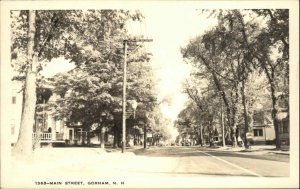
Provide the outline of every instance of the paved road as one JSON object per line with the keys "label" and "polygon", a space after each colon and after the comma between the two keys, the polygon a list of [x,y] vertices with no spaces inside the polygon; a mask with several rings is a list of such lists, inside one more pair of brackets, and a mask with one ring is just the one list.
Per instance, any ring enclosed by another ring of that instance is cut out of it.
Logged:
{"label": "paved road", "polygon": [[136,172],[141,171],[151,173],[160,173],[169,174],[177,176],[187,175],[194,176],[240,176],[263,177],[289,177],[289,156],[287,155],[274,154],[254,155],[250,153],[245,153],[225,151],[218,151],[206,148],[192,147],[160,147],[144,150],[145,149],[134,150],[134,153],[142,157],[147,157],[148,165],[158,165],[156,166],[152,166],[138,165],[139,169],[135,169]]}

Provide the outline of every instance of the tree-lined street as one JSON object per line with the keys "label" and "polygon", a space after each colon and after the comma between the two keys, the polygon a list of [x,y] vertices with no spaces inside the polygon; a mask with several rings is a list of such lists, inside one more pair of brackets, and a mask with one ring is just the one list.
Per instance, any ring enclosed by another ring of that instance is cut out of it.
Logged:
{"label": "tree-lined street", "polygon": [[[47,180],[65,182],[71,179],[78,180],[78,185],[83,185],[92,180],[106,183],[105,179],[121,178],[121,184],[125,179],[147,178],[150,182],[161,179],[216,177],[245,178],[289,178],[291,174],[290,159],[290,137],[292,129],[298,125],[290,125],[291,110],[290,97],[290,9],[177,9],[161,8],[156,10],[110,9],[60,9],[14,10],[10,11],[11,42],[11,94],[10,104],[12,112],[9,124],[11,130],[10,149],[9,175],[17,175],[8,183],[25,183],[31,186],[47,185]],[[54,67],[53,75],[47,75],[50,65]]]}

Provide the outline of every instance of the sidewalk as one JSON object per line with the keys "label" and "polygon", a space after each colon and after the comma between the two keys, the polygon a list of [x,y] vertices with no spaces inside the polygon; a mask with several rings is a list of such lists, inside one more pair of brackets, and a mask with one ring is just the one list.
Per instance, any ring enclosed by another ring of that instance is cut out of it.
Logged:
{"label": "sidewalk", "polygon": [[231,146],[222,147],[220,146],[211,147],[207,146],[203,147],[205,148],[218,151],[228,151],[242,153],[247,153],[259,155],[259,154],[263,155],[264,154],[275,154],[290,155],[289,147],[283,147],[280,149],[276,149],[276,146],[274,145],[253,145],[252,144],[251,149],[245,149],[245,147],[235,147],[235,148]]}
{"label": "sidewalk", "polygon": [[121,163],[135,156],[135,154],[131,152],[126,152],[123,154],[119,151],[115,151],[112,153],[107,152],[107,149],[95,148],[73,147],[68,148],[44,148],[36,149],[31,159],[27,160],[27,161],[15,159],[13,158],[11,159],[13,167],[22,170],[30,169],[35,171],[33,172],[44,172],[50,170],[67,166],[72,166],[77,165],[83,162],[101,162],[102,167],[109,164],[108,162],[113,161]]}
{"label": "sidewalk", "polygon": [[117,173],[122,178],[126,177],[128,165],[135,165],[137,158],[134,153],[126,151],[124,154],[119,151],[117,151],[110,153],[103,149],[97,148],[75,147],[67,148],[42,148],[36,150],[31,158],[27,160],[23,160],[12,157],[7,168],[6,174],[9,175],[9,182],[14,184],[13,188],[22,188],[22,184],[33,186],[36,181],[76,181],[76,179],[82,181],[101,181],[101,178],[105,178],[109,180],[115,179]]}

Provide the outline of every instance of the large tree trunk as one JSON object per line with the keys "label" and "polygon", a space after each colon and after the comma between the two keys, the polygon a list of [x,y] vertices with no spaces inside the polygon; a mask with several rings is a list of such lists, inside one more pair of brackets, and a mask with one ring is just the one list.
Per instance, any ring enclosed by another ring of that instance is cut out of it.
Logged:
{"label": "large tree trunk", "polygon": [[104,148],[105,146],[105,138],[104,140],[105,134],[105,127],[102,126],[100,129],[100,148]]}
{"label": "large tree trunk", "polygon": [[144,124],[144,147],[146,150],[147,146],[147,137],[146,124]]}
{"label": "large tree trunk", "polygon": [[225,127],[223,117],[223,104],[221,100],[221,119],[222,133],[222,146],[225,147],[226,146],[225,139]]}
{"label": "large tree trunk", "polygon": [[277,107],[276,109],[277,99],[275,95],[275,85],[273,80],[271,83],[270,81],[271,89],[272,105],[272,117],[275,131],[276,143],[276,148],[281,148],[281,145],[279,135],[279,129],[278,131],[279,124],[276,118],[276,116],[278,112]]}
{"label": "large tree trunk", "polygon": [[279,129],[278,131],[279,124],[276,118],[277,112],[278,114],[277,103],[277,98],[275,92],[276,94],[275,76],[274,70],[271,65],[270,67],[270,71],[267,67],[267,65],[263,64],[261,64],[265,67],[263,67],[264,71],[267,76],[268,80],[268,82],[270,85],[271,92],[272,108],[272,117],[275,131],[276,143],[276,148],[281,148],[281,145],[279,137]]}
{"label": "large tree trunk", "polygon": [[113,146],[115,148],[117,148],[117,136],[118,132],[117,129],[117,125],[118,124],[114,123],[113,131],[114,133]]}
{"label": "large tree trunk", "polygon": [[238,146],[237,143],[237,136],[238,138],[237,132],[236,117],[237,116],[235,111],[232,107],[231,116],[230,114],[231,118],[231,125],[232,123],[231,131],[232,137],[231,135],[232,139],[232,145],[233,147],[237,147]]}
{"label": "large tree trunk", "polygon": [[200,144],[202,147],[204,143],[203,142],[203,127],[201,122],[200,125]]}
{"label": "large tree trunk", "polygon": [[24,158],[25,158],[31,155],[33,150],[33,141],[32,137],[34,120],[35,109],[36,103],[36,72],[37,60],[38,58],[36,53],[34,53],[34,41],[35,35],[36,29],[35,31],[36,24],[35,19],[36,15],[36,11],[30,10],[28,15],[29,25],[28,33],[27,56],[27,66],[24,93],[23,111],[22,111],[20,127],[18,139],[15,147],[13,151],[13,155],[19,155]]}
{"label": "large tree trunk", "polygon": [[114,148],[118,148],[120,141],[120,135],[119,137],[120,133],[119,130],[119,126],[117,122],[115,122],[114,127],[114,137],[113,146]]}
{"label": "large tree trunk", "polygon": [[246,82],[242,81],[242,88],[241,90],[242,100],[244,111],[243,110],[244,120],[245,125],[244,132],[244,144],[246,149],[250,148],[249,147],[247,137],[247,133],[249,129],[248,115],[246,103],[245,92],[245,83]]}

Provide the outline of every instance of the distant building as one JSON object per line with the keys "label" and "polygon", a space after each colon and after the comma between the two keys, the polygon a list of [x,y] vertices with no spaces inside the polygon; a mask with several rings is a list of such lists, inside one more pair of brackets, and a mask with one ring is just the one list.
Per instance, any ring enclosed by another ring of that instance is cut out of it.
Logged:
{"label": "distant building", "polygon": [[275,130],[272,119],[271,114],[271,112],[267,110],[262,110],[260,111],[255,111],[253,117],[253,128],[252,132],[253,136],[253,140],[254,144],[273,144],[275,139]]}
{"label": "distant building", "polygon": [[[271,116],[271,112],[268,110],[258,110],[260,111],[255,111],[252,118],[253,120],[252,132],[248,133],[247,134],[247,138],[251,140],[254,144],[273,144],[275,139],[275,130]],[[242,121],[242,122],[238,124],[237,128],[239,136],[244,140],[244,134],[245,130],[244,125],[244,121]]]}

